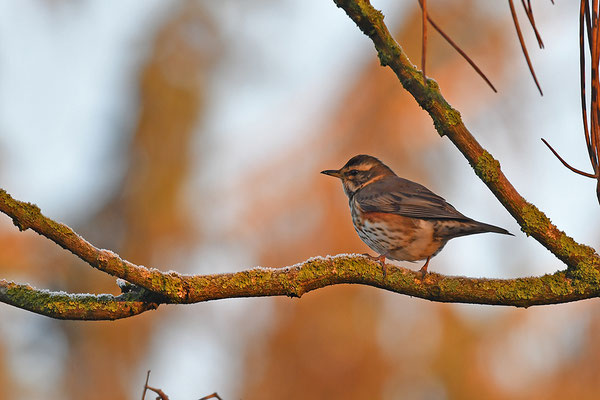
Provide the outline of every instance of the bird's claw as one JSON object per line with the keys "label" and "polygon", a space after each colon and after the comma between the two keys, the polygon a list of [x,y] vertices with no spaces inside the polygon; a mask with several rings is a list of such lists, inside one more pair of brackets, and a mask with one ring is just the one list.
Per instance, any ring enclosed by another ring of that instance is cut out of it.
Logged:
{"label": "bird's claw", "polygon": [[425,264],[423,265],[419,271],[422,275],[421,279],[423,280],[427,274],[428,272],[428,265],[431,257],[428,257]]}
{"label": "bird's claw", "polygon": [[375,261],[376,261],[381,265],[383,273],[383,279],[385,279],[387,275],[387,267],[385,263],[386,257],[385,255],[373,256],[367,253],[363,253],[362,255],[370,260]]}

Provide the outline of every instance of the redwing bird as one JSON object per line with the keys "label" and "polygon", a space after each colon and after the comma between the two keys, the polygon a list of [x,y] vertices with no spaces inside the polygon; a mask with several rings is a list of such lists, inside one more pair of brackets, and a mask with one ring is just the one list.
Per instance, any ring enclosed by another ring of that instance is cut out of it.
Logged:
{"label": "redwing bird", "polygon": [[505,229],[492,225],[476,221],[462,214],[442,198],[418,183],[399,177],[388,167],[376,158],[368,155],[358,155],[350,159],[340,170],[327,170],[320,172],[341,179],[345,193],[348,197],[354,227],[360,237],[369,247],[380,255],[377,259],[385,267],[385,259],[408,261],[427,260],[420,271],[425,274],[431,258],[440,252],[449,240],[457,237],[488,232],[512,235]]}

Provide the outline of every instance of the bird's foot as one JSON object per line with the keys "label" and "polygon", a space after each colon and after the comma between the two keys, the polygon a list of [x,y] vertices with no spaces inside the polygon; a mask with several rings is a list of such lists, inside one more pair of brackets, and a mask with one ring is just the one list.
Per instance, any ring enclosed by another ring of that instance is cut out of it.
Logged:
{"label": "bird's foot", "polygon": [[422,278],[423,280],[428,272],[428,265],[431,257],[428,257],[425,264],[423,265],[419,271],[422,275]]}
{"label": "bird's foot", "polygon": [[373,256],[367,253],[363,253],[362,255],[367,258],[373,261],[376,261],[381,265],[383,274],[383,279],[385,279],[387,275],[387,267],[385,263],[386,257],[385,255]]}

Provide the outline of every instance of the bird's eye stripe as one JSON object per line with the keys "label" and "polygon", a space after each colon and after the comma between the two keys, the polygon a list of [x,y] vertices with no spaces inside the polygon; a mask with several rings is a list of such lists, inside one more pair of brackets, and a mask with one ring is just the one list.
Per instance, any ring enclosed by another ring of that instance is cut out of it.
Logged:
{"label": "bird's eye stripe", "polygon": [[373,165],[367,164],[360,164],[358,165],[353,165],[352,168],[353,170],[362,171],[367,171],[373,168]]}

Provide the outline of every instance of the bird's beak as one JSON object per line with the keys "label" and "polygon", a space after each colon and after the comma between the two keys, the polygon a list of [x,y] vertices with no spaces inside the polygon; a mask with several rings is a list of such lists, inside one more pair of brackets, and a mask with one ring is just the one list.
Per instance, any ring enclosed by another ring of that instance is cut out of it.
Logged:
{"label": "bird's beak", "polygon": [[323,174],[328,175],[338,178],[341,178],[341,174],[339,170],[325,170],[320,172]]}

